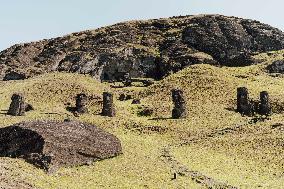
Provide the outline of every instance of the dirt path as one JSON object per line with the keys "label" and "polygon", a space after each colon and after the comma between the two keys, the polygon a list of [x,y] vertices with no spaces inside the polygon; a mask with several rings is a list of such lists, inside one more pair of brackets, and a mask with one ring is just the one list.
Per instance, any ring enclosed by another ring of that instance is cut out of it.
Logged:
{"label": "dirt path", "polygon": [[202,185],[211,189],[238,189],[238,188],[216,180],[200,173],[199,172],[190,170],[189,168],[177,161],[173,155],[172,156],[170,152],[170,148],[169,146],[163,148],[161,157],[163,161],[171,167],[172,171],[178,175],[188,177],[197,183],[201,184]]}

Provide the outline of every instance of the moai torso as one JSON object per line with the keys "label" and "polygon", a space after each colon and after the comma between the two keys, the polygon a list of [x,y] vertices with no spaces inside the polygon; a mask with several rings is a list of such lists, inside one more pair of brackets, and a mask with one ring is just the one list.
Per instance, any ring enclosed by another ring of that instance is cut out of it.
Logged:
{"label": "moai torso", "polygon": [[87,95],[83,94],[78,94],[76,97],[76,112],[81,113],[88,113],[87,105],[88,99]]}
{"label": "moai torso", "polygon": [[187,109],[185,99],[181,90],[173,89],[172,92],[172,99],[174,106],[173,110],[172,111],[172,118],[177,119],[182,118],[186,118],[187,116]]}
{"label": "moai torso", "polygon": [[254,107],[253,103],[250,102],[249,97],[248,89],[244,87],[241,87],[237,89],[237,112],[241,113],[241,114],[250,116],[253,115],[254,111],[253,108]]}
{"label": "moai torso", "polygon": [[11,98],[12,101],[9,108],[8,113],[9,115],[16,116],[21,116],[25,115],[25,105],[26,107],[25,100],[23,94],[19,94],[21,93],[17,94],[13,94]]}
{"label": "moai torso", "polygon": [[129,73],[125,73],[123,77],[123,81],[122,81],[124,85],[124,86],[128,87],[132,85],[132,81]]}
{"label": "moai torso", "polygon": [[269,99],[269,95],[267,91],[262,91],[260,94],[260,99],[259,110],[259,114],[268,116],[269,115],[271,114],[271,105]]}
{"label": "moai torso", "polygon": [[113,95],[111,93],[105,92],[103,94],[103,107],[102,114],[103,116],[114,117],[116,113],[113,101]]}

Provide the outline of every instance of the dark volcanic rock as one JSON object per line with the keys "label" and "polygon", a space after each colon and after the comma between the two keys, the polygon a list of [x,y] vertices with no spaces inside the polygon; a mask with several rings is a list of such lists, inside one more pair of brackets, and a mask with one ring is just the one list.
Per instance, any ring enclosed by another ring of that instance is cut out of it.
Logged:
{"label": "dark volcanic rock", "polygon": [[271,106],[268,92],[266,91],[262,91],[260,94],[260,100],[259,109],[259,113],[260,115],[264,115],[268,116],[272,113],[271,110]]}
{"label": "dark volcanic rock", "polygon": [[270,65],[266,67],[268,68],[267,69],[269,73],[284,73],[284,60],[278,60],[274,62]]}
{"label": "dark volcanic rock", "polygon": [[31,163],[48,171],[54,171],[62,166],[73,166],[87,164],[91,162],[110,158],[118,155],[122,153],[121,143],[118,138],[111,134],[104,131],[96,126],[73,121],[65,122],[44,121],[40,122],[24,122],[0,129],[0,157],[20,157]]}
{"label": "dark volcanic rock", "polygon": [[103,105],[102,114],[103,116],[114,117],[116,114],[115,105],[114,107],[113,98],[113,94],[108,92],[104,92],[103,95]]}
{"label": "dark volcanic rock", "polygon": [[19,73],[12,71],[7,73],[6,73],[3,79],[4,81],[11,80],[22,80],[27,78],[25,74]]}
{"label": "dark volcanic rock", "polygon": [[183,31],[183,41],[190,46],[196,49],[209,54],[223,65],[230,66],[243,66],[252,64],[253,62],[249,55],[253,52],[264,52],[278,49],[279,50],[284,48],[284,36],[283,32],[279,30],[258,22],[257,21],[241,19],[233,17],[227,17],[215,15],[204,17],[196,17],[191,20],[192,24]]}
{"label": "dark volcanic rock", "polygon": [[133,99],[132,104],[141,104],[141,103],[140,99]]}
{"label": "dark volcanic rock", "polygon": [[125,73],[129,73],[129,78],[138,78],[145,77],[149,78],[160,79],[169,74],[180,70],[193,64],[208,64],[226,66],[245,66],[255,63],[250,54],[261,52],[284,49],[284,35],[282,31],[257,21],[233,17],[229,17],[218,15],[198,15],[196,16],[184,16],[165,19],[160,19],[141,21],[134,21],[117,24],[95,30],[76,33],[53,39],[19,45],[15,45],[1,52],[0,53],[0,78],[8,80],[13,79],[21,79],[48,72],[57,71],[73,72],[85,74],[89,74],[95,78],[101,80],[120,80]]}
{"label": "dark volcanic rock", "polygon": [[78,94],[76,97],[76,109],[77,113],[83,114],[84,113],[88,113],[87,102],[88,102],[88,98],[86,94],[80,93],[82,94]]}

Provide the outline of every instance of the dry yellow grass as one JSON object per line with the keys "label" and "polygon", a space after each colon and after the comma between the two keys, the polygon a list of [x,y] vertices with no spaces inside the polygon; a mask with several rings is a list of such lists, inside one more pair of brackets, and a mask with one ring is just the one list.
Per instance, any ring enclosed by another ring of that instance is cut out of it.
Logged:
{"label": "dry yellow grass", "polygon": [[[235,101],[237,87],[244,86],[248,87],[252,98],[257,99],[260,91],[267,90],[271,97],[275,110],[282,110],[284,91],[284,77],[272,77],[264,71],[265,66],[269,64],[274,60],[283,58],[284,51],[278,51],[269,56],[265,54],[259,55],[255,58],[266,60],[265,64],[241,68],[218,68],[207,65],[198,65],[192,66],[168,77],[147,88],[132,88],[118,89],[110,88],[109,84],[97,82],[88,76],[73,74],[61,73],[47,74],[23,81],[0,82],[0,106],[1,110],[0,121],[2,127],[24,120],[47,119],[54,119],[61,120],[68,117],[97,125],[118,136],[122,142],[124,154],[115,158],[95,163],[90,166],[63,168],[51,176],[20,159],[0,158],[0,184],[6,186],[16,183],[22,183],[24,188],[30,185],[36,188],[206,188],[206,186],[196,182],[189,176],[178,176],[176,180],[171,180],[174,170],[171,165],[162,158],[164,148],[168,149],[175,160],[190,170],[195,171],[219,181],[241,188],[283,188],[284,184],[284,152],[283,148],[284,144],[283,127],[273,128],[273,124],[284,122],[283,113],[279,111],[271,117],[271,120],[250,124],[250,118],[243,117],[234,111],[236,100]],[[98,115],[101,108],[100,100],[103,91],[113,91],[116,97],[122,92],[130,92],[142,98],[142,104],[153,107],[154,115],[150,117],[141,117],[137,115],[139,105],[131,105],[131,101],[122,102],[115,100],[118,113],[116,118],[106,118]],[[188,103],[189,115],[187,119],[177,120],[170,119],[172,105],[170,95],[170,90],[177,87],[183,89]],[[27,101],[35,106],[36,110],[28,113],[23,117],[12,117],[4,114],[9,106],[11,93],[20,92],[25,94]],[[66,110],[66,103],[74,104],[74,97],[81,92],[87,93],[92,99],[89,105],[91,113],[76,118]],[[232,128],[233,130],[227,133],[221,130],[225,128]],[[158,131],[152,131],[154,127],[162,129]]]}

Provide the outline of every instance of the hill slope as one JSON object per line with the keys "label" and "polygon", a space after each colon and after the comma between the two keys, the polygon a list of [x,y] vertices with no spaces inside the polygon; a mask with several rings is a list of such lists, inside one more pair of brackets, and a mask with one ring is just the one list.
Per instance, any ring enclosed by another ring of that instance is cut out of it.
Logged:
{"label": "hill slope", "polygon": [[[253,58],[264,60],[263,64],[237,68],[227,67],[220,68],[210,65],[195,65],[171,75],[149,87],[111,88],[110,84],[97,82],[89,76],[83,76],[79,74],[61,73],[51,73],[21,81],[1,81],[0,122],[2,127],[21,121],[34,120],[62,120],[68,117],[72,120],[79,120],[96,125],[114,134],[122,141],[123,155],[116,158],[81,167],[62,168],[53,175],[49,175],[19,159],[1,158],[0,175],[0,185],[4,187],[25,188],[134,188],[207,188],[229,188],[233,186],[240,188],[282,188],[284,184],[283,152],[283,131],[284,127],[283,110],[284,79],[281,75],[277,76],[266,73],[264,69],[274,61],[283,59],[284,51],[258,55]],[[267,90],[270,94],[275,112],[271,119],[254,123],[250,117],[243,117],[234,111],[236,104],[236,90],[237,86],[247,86],[253,99],[257,99],[261,90]],[[111,118],[100,117],[102,90],[112,91],[117,99],[121,92],[127,93],[131,92],[141,99],[142,105],[132,105],[131,100],[125,101],[114,100],[117,110],[117,117]],[[170,97],[170,90],[176,87],[182,87],[188,102],[189,115],[186,119],[176,120],[170,119],[172,103]],[[24,117],[12,117],[5,114],[10,102],[10,95],[15,92],[21,92],[25,94],[28,102],[34,105],[35,111],[28,112]],[[90,113],[79,117],[75,117],[65,109],[68,101],[73,107],[76,93],[86,92],[91,98],[89,106]],[[146,117],[136,114],[143,105],[152,107],[154,111],[153,116]],[[173,173],[177,173],[177,179],[173,179]]]}
{"label": "hill slope", "polygon": [[255,61],[249,56],[253,53],[284,49],[284,35],[282,31],[257,21],[218,15],[199,15],[197,16],[184,16],[165,19],[160,19],[141,21],[134,21],[121,23],[93,30],[75,33],[62,37],[25,44],[15,45],[5,50],[0,53],[0,78],[6,80],[21,79],[40,74],[56,71],[72,72],[88,74],[98,79],[117,79],[121,76],[117,73],[129,72],[132,77],[150,77],[159,79],[172,72],[178,71],[189,65],[204,63],[215,65],[236,66],[243,66],[252,64]]}

